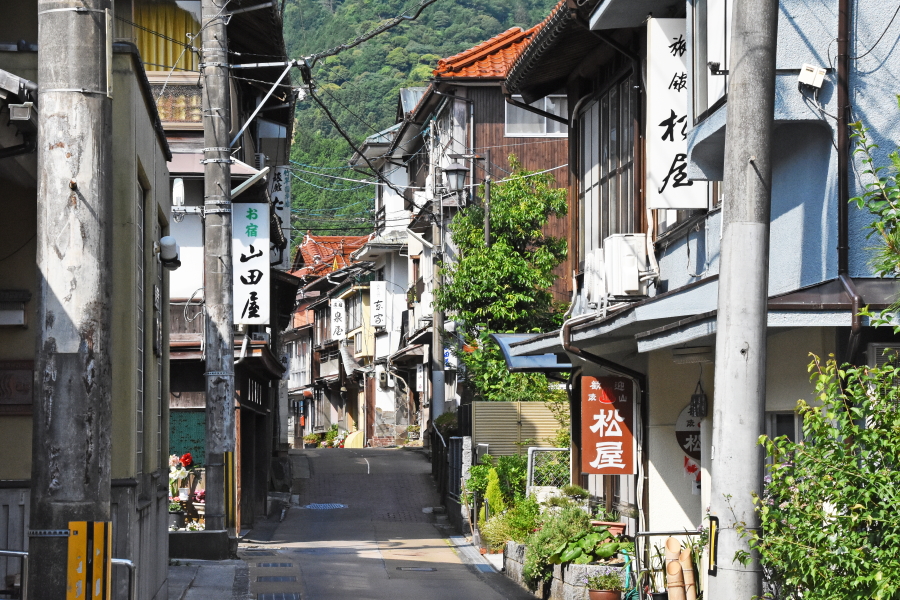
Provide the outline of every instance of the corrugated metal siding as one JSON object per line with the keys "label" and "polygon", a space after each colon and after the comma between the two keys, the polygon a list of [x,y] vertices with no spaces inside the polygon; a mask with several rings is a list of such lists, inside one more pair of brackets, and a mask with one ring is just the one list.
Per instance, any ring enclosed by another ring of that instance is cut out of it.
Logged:
{"label": "corrugated metal siding", "polygon": [[555,435],[559,425],[546,404],[541,402],[473,402],[472,407],[472,430],[473,444],[487,444],[489,453],[496,456],[525,453],[528,446],[545,447],[553,446],[546,440]]}

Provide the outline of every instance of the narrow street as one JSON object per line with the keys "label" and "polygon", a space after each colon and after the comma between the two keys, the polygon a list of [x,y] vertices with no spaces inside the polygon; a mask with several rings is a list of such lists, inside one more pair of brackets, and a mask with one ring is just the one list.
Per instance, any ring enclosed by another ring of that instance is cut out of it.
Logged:
{"label": "narrow street", "polygon": [[439,504],[430,475],[430,465],[422,453],[396,449],[317,449],[299,451],[291,457],[299,503],[291,506],[281,524],[275,517],[247,535],[238,552],[249,567],[250,597],[262,600],[301,599],[305,600],[384,599],[452,599],[469,598],[485,600],[534,598],[485,564],[474,564],[471,557],[455,548],[449,536],[456,535],[441,516],[422,510]]}

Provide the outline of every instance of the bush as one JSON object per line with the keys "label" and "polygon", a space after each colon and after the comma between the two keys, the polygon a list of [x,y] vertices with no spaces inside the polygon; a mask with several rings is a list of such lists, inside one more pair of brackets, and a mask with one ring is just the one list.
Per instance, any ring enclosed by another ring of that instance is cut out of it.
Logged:
{"label": "bush", "polygon": [[499,514],[505,511],[507,506],[502,492],[500,486],[500,481],[497,468],[492,467],[488,472],[485,496],[492,514]]}
{"label": "bush", "polygon": [[547,513],[540,529],[528,536],[525,542],[527,547],[523,569],[523,575],[526,583],[530,589],[535,590],[542,580],[552,577],[552,565],[549,559],[561,545],[590,529],[590,515],[579,507],[570,506],[563,508],[560,512]]}
{"label": "bush", "polygon": [[456,412],[447,412],[438,416],[434,421],[434,425],[440,434],[445,438],[456,434],[458,430],[458,424]]}
{"label": "bush", "polygon": [[490,551],[500,552],[507,541],[512,541],[520,543],[524,543],[527,538],[539,526],[540,512],[540,507],[533,495],[520,500],[517,504],[504,513],[494,515],[483,524],[480,530],[481,538],[485,545]]}

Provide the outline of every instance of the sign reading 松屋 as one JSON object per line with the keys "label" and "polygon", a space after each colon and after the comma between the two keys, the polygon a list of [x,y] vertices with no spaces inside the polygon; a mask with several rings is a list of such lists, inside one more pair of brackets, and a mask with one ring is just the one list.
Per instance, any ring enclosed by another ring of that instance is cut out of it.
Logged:
{"label": "sign reading \u677e\u5c4b", "polygon": [[383,328],[386,327],[387,316],[386,301],[386,281],[372,281],[370,284],[370,325]]}
{"label": "sign reading \u677e\u5c4b", "polygon": [[235,203],[232,208],[233,218],[233,294],[235,323],[240,324],[263,325],[269,324],[270,295],[269,232],[270,215],[268,203]]}
{"label": "sign reading \u677e\u5c4b", "polygon": [[647,101],[646,169],[647,173],[646,200],[648,209],[698,209],[707,208],[707,188],[705,184],[692,182],[687,176],[687,132],[689,125],[687,46],[685,34],[685,19],[652,19],[648,19],[648,67],[646,87]]}
{"label": "sign reading \u677e\u5c4b", "polygon": [[581,472],[588,474],[617,475],[636,475],[636,464],[634,446],[634,408],[633,383],[630,379],[618,377],[601,377],[581,376],[581,440],[582,444],[581,461]]}

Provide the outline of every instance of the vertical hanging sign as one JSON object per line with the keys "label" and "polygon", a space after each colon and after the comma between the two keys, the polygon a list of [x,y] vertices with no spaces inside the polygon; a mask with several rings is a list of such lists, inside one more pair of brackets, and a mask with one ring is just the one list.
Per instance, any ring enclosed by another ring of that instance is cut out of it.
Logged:
{"label": "vertical hanging sign", "polygon": [[420,392],[424,391],[424,365],[420,364],[416,364],[416,391]]}
{"label": "vertical hanging sign", "polygon": [[386,281],[374,281],[370,283],[370,325],[377,327],[386,327]]}
{"label": "vertical hanging sign", "polygon": [[[287,247],[283,252],[274,246],[270,248],[270,262],[272,267],[281,270],[289,270],[291,266],[291,242],[290,205],[291,201],[290,192],[290,174],[287,167],[275,167],[271,178],[269,190],[272,206],[274,213],[280,220],[281,231],[287,243]],[[272,235],[273,239],[277,236]]]}
{"label": "vertical hanging sign", "polygon": [[265,325],[269,324],[270,300],[270,267],[268,254],[270,217],[268,203],[235,203],[232,208],[233,220],[233,293],[235,324]]}
{"label": "vertical hanging sign", "polygon": [[647,175],[646,197],[647,207],[651,209],[698,209],[707,208],[707,186],[689,180],[687,174],[687,130],[689,126],[687,47],[685,35],[685,19],[652,19],[648,19],[648,69],[646,85],[647,103],[646,137]]}
{"label": "vertical hanging sign", "polygon": [[341,299],[333,299],[330,301],[331,311],[331,331],[330,340],[340,340],[345,337],[347,330],[346,325],[345,302]]}
{"label": "vertical hanging sign", "polygon": [[634,445],[634,406],[633,383],[630,379],[618,377],[597,377],[581,376],[581,438],[582,442],[581,461],[581,472],[588,474],[617,475],[636,475],[636,465]]}

